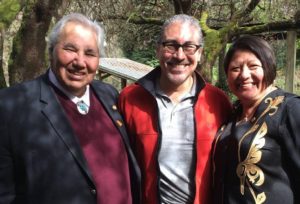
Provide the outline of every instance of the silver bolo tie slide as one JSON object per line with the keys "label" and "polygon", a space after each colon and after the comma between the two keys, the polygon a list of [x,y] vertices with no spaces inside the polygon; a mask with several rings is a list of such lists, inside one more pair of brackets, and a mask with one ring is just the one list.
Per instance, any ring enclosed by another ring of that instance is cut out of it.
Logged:
{"label": "silver bolo tie slide", "polygon": [[76,103],[77,109],[80,114],[85,115],[88,113],[89,109],[88,105],[83,102],[84,101],[80,101]]}

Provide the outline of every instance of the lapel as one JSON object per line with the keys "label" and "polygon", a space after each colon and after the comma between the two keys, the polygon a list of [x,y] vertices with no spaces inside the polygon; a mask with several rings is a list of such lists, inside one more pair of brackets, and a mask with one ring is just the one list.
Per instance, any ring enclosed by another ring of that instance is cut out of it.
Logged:
{"label": "lapel", "polygon": [[68,119],[64,112],[63,107],[61,106],[56,98],[55,94],[51,87],[48,77],[48,72],[44,75],[43,75],[40,81],[40,101],[44,104],[41,111],[49,121],[59,137],[63,140],[67,148],[73,156],[75,160],[92,183],[93,183],[92,177],[85,159],[82,150],[70,124],[69,125]]}
{"label": "lapel", "polygon": [[105,109],[109,116],[120,133],[123,140],[125,144],[127,150],[131,155],[130,143],[124,124],[123,120],[120,114],[117,109],[118,105],[117,104],[117,99],[118,95],[117,91],[112,88],[107,88],[107,86],[98,81],[94,81],[90,84],[97,97]]}
{"label": "lapel", "polygon": [[[129,163],[131,167],[132,184],[135,190],[140,188],[141,174],[139,167],[132,150],[130,145],[130,141],[128,136],[126,130],[122,117],[118,111],[117,106],[118,97],[118,93],[114,88],[110,88],[109,86],[98,81],[94,81],[90,84],[97,97],[112,120],[115,126],[118,130],[119,131],[125,146],[127,152]],[[140,191],[138,189],[137,191],[137,195],[133,195],[139,198],[136,198],[139,200],[140,195]]]}

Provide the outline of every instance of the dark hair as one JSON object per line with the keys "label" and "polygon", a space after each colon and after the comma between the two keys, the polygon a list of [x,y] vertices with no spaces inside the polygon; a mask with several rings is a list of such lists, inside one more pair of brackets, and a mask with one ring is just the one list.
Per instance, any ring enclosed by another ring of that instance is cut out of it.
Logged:
{"label": "dark hair", "polygon": [[268,42],[263,39],[259,37],[255,36],[246,35],[246,36],[239,37],[237,40],[235,40],[227,52],[227,53],[224,60],[224,68],[226,75],[227,73],[229,64],[232,58],[236,51],[241,51],[239,50],[248,51],[254,54],[259,59],[262,64],[262,67],[264,71],[264,83],[268,86],[273,83],[276,76],[276,62],[275,55],[273,49]]}

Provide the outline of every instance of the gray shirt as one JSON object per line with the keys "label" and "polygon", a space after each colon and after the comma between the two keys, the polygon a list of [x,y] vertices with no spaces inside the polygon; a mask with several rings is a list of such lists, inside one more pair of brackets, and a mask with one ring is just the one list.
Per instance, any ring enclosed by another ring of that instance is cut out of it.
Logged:
{"label": "gray shirt", "polygon": [[191,90],[191,91],[184,96],[182,98],[178,104],[173,104],[171,100],[160,90],[157,82],[156,98],[159,110],[160,123],[162,132],[161,139],[161,145],[158,158],[160,173],[159,187],[162,204],[177,204],[182,203],[186,204],[193,203],[195,191],[194,177],[195,171],[195,141],[194,118],[193,105],[195,100],[196,88],[195,81]]}

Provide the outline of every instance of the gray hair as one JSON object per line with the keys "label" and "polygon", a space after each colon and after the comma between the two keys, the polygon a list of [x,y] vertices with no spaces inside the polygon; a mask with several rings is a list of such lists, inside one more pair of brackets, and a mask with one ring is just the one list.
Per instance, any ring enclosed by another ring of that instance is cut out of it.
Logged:
{"label": "gray hair", "polygon": [[184,14],[177,14],[179,15],[175,15],[165,21],[160,32],[159,37],[157,42],[158,44],[162,42],[163,40],[165,29],[171,24],[176,23],[174,22],[179,22],[183,24],[187,24],[195,28],[197,30],[195,31],[199,33],[199,45],[203,46],[203,37],[201,28],[198,20],[195,18],[191,16]]}
{"label": "gray hair", "polygon": [[54,26],[50,33],[48,37],[48,46],[49,54],[53,55],[52,54],[53,50],[55,46],[58,42],[60,35],[67,23],[71,22],[75,22],[80,24],[91,28],[96,32],[97,38],[98,49],[100,56],[104,56],[104,42],[105,36],[104,31],[102,27],[98,22],[90,20],[85,16],[83,14],[77,13],[72,13],[62,17]]}

